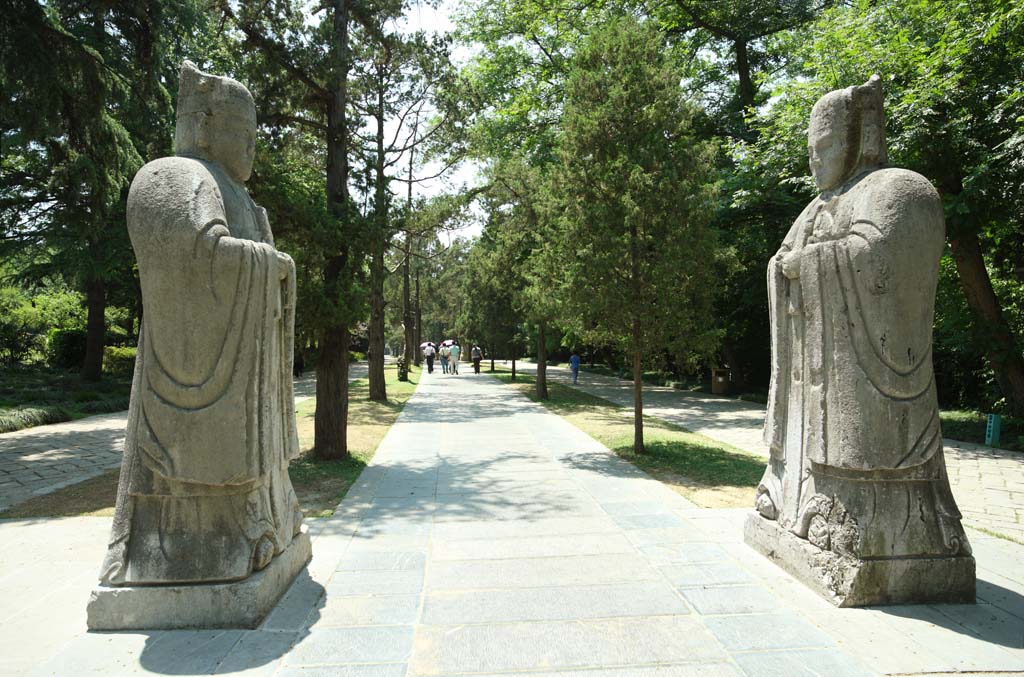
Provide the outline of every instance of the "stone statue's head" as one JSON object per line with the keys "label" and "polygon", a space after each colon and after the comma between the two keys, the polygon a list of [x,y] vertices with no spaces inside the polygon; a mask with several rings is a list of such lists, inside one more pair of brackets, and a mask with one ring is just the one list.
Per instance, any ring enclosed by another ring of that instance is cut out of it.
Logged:
{"label": "stone statue's head", "polygon": [[874,74],[866,84],[830,92],[818,100],[812,110],[808,137],[810,169],[819,190],[826,191],[839,187],[847,180],[866,170],[884,166],[887,160],[881,79]]}
{"label": "stone statue's head", "polygon": [[215,76],[202,72],[191,61],[185,61],[181,67],[176,121],[175,148],[176,155],[200,158],[218,164],[235,180],[243,182],[250,178],[254,158],[256,135],[256,113],[253,97],[243,85],[231,78]]}

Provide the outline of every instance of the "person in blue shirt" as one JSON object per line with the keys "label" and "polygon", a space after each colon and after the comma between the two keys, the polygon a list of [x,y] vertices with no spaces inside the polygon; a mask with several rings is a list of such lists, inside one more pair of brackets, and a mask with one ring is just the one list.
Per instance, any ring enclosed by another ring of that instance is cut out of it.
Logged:
{"label": "person in blue shirt", "polygon": [[580,357],[577,351],[574,350],[569,360],[569,363],[572,375],[572,381],[574,385],[577,384],[581,361]]}

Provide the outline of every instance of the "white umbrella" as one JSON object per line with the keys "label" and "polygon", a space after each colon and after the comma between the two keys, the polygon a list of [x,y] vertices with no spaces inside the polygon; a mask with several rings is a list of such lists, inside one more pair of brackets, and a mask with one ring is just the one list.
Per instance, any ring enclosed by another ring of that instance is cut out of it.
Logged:
{"label": "white umbrella", "polygon": [[429,341],[420,344],[420,348],[422,349],[429,345],[431,346],[435,346],[436,347],[434,343]]}
{"label": "white umbrella", "polygon": [[454,344],[456,340],[452,339],[448,339],[444,341],[441,344],[442,347],[446,346],[450,346]]}

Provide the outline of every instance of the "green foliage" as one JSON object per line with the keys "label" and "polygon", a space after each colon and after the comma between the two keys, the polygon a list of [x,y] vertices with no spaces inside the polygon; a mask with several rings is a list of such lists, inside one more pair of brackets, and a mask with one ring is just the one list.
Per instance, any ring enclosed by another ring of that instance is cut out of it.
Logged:
{"label": "green foliage", "polygon": [[63,422],[72,419],[71,414],[62,407],[50,406],[28,406],[8,409],[0,409],[0,433],[11,432],[34,426]]}
{"label": "green foliage", "polygon": [[17,286],[0,287],[0,364],[37,361],[42,357],[46,347],[46,338],[50,328],[71,329],[84,329],[85,317],[80,294],[55,288],[32,295]]}
{"label": "green foliage", "polygon": [[697,138],[691,126],[693,109],[684,102],[676,71],[666,55],[656,30],[625,17],[594,31],[576,56],[566,85],[566,102],[559,151],[560,162],[551,175],[552,212],[559,228],[545,266],[563,299],[573,329],[593,343],[611,346],[631,354],[638,350],[647,361],[659,356],[666,347],[683,362],[695,362],[711,353],[718,337],[709,311],[715,287],[713,268],[715,237],[707,222],[713,203],[713,146]]}
{"label": "green foliage", "polygon": [[133,347],[106,346],[104,354],[104,368],[106,372],[113,375],[131,377],[134,373],[137,349]]}
{"label": "green foliage", "polygon": [[53,328],[48,333],[46,343],[46,352],[47,362],[51,367],[61,369],[72,369],[81,365],[84,359],[86,350],[86,332],[82,329],[65,329]]}
{"label": "green foliage", "polygon": [[[939,412],[943,437],[984,445],[985,439],[988,413],[960,410]],[[1024,418],[1003,415],[1001,422],[1000,448],[1024,452]]]}
{"label": "green foliage", "polygon": [[[169,154],[174,119],[171,96],[164,83],[176,83],[181,56],[207,25],[204,4],[198,0],[158,3],[136,0],[115,3],[23,0],[11,5],[0,28],[0,89],[3,93],[0,124],[4,129],[0,162],[0,257],[16,262],[14,275],[34,287],[54,278],[83,291],[91,288],[89,310],[100,321],[109,297],[118,297],[134,306],[137,299],[133,257],[125,226],[124,199],[132,176],[146,160]],[[102,334],[94,333],[90,354],[98,358]]]}

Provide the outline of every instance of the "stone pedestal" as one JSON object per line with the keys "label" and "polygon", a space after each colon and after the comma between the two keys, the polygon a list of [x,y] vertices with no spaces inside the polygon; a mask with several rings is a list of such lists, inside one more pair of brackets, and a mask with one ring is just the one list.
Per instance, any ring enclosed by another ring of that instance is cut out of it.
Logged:
{"label": "stone pedestal", "polygon": [[744,525],[744,539],[746,543],[839,607],[938,602],[951,603],[975,603],[975,559],[969,555],[941,557],[877,557],[865,559],[821,549],[781,527],[776,521],[766,519],[752,510]]}
{"label": "stone pedestal", "polygon": [[204,628],[256,628],[290,586],[297,575],[311,559],[311,543],[306,526],[282,553],[272,559],[267,567],[240,581],[212,584],[131,586],[119,587],[100,585],[92,592],[87,611],[89,630],[142,630]]}

